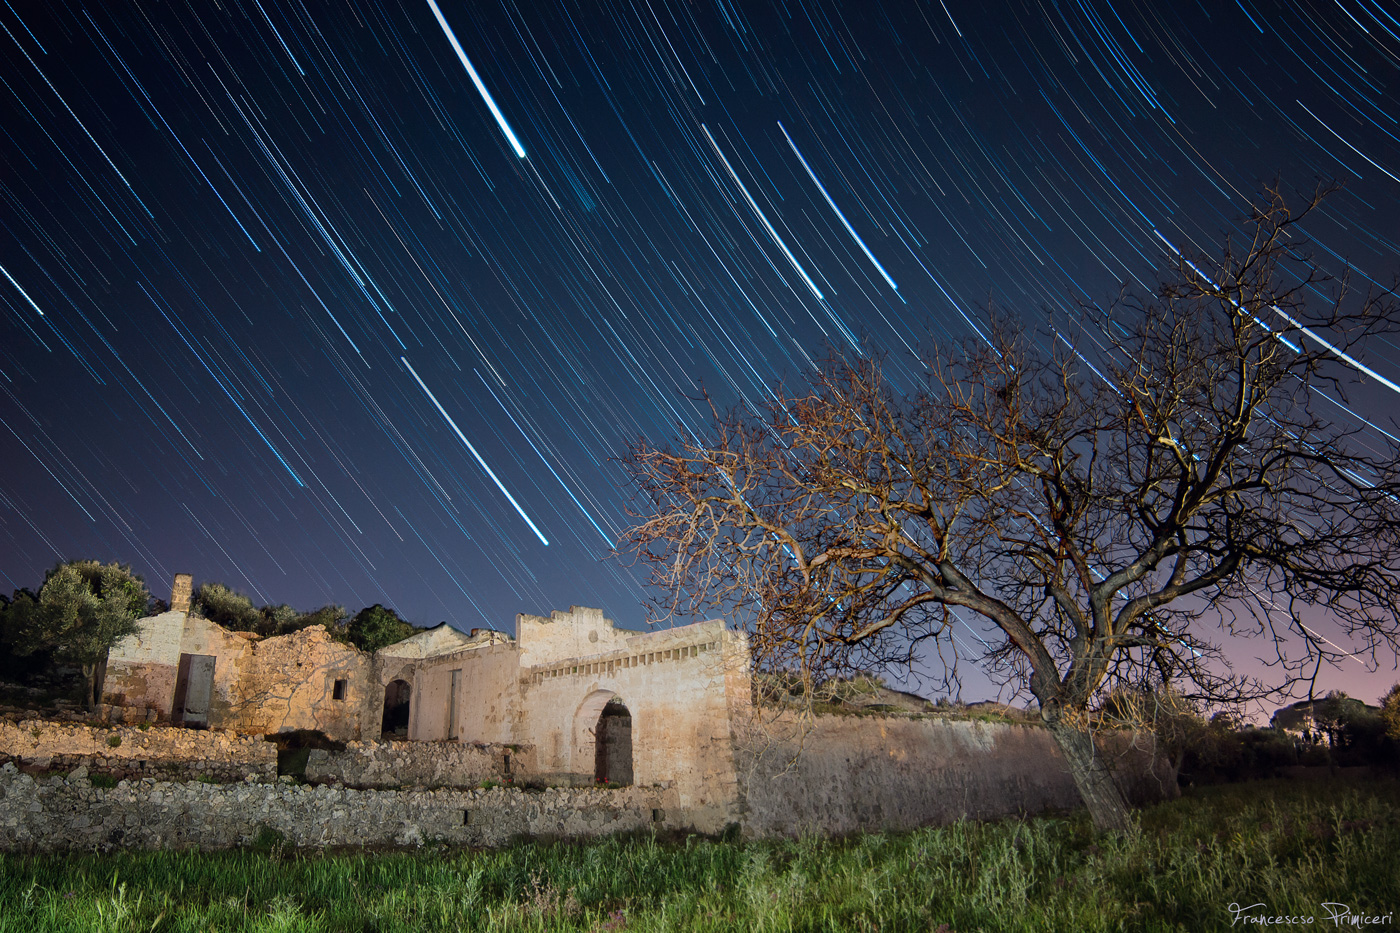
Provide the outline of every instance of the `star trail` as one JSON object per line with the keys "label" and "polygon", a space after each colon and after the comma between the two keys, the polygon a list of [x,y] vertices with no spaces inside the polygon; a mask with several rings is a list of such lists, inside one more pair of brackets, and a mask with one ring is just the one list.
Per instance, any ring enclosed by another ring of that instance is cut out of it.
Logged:
{"label": "star trail", "polygon": [[[638,626],[646,593],[627,564],[606,558],[633,501],[617,461],[632,440],[702,431],[709,403],[755,405],[831,352],[890,354],[894,378],[918,378],[908,350],[978,336],[989,304],[1072,334],[1086,307],[1153,282],[1171,251],[1212,251],[1274,178],[1301,195],[1333,178],[1344,185],[1307,224],[1319,260],[1334,273],[1350,263],[1355,287],[1389,287],[1400,268],[1400,10],[1374,0],[896,2],[604,0],[598,3],[449,0],[73,4],[57,0],[0,9],[0,504],[0,586],[35,586],[59,559],[129,561],[160,596],[176,571],[298,607],[391,605],[416,623],[509,629],[515,613],[588,604]],[[1378,445],[1392,437],[1400,348],[1380,341],[1352,361],[1367,384],[1334,412]]]}

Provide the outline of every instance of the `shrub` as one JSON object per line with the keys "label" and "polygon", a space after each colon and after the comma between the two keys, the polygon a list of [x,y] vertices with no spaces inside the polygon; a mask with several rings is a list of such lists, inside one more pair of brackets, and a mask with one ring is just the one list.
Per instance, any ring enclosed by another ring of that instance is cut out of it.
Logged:
{"label": "shrub", "polygon": [[1400,740],[1400,683],[1396,683],[1382,700],[1381,718],[1384,725],[1386,736],[1393,740]]}
{"label": "shrub", "polygon": [[413,635],[417,630],[414,626],[400,618],[397,613],[380,605],[376,604],[360,611],[350,622],[347,628],[347,634],[351,643],[361,650],[370,653]]}
{"label": "shrub", "polygon": [[250,598],[218,583],[203,583],[195,592],[191,607],[193,612],[229,630],[255,632],[259,631],[262,615],[254,606]]}

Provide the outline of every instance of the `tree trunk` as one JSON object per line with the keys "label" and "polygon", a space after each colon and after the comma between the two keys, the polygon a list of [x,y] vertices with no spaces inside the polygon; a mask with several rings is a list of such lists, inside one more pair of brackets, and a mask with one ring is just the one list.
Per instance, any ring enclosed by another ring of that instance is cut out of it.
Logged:
{"label": "tree trunk", "polygon": [[91,712],[96,709],[97,697],[97,664],[80,664],[80,669],[86,681],[86,687],[84,699],[87,710]]}
{"label": "tree trunk", "polygon": [[1073,726],[1056,717],[1046,721],[1051,733],[1070,768],[1071,775],[1087,806],[1095,827],[1100,830],[1126,831],[1131,823],[1128,801],[1116,782],[1101,751],[1097,749],[1090,732]]}

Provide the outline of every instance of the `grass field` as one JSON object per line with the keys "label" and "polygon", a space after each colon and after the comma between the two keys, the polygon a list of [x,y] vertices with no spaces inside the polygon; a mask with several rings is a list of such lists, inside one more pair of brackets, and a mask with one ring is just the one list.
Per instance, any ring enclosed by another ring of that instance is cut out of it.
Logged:
{"label": "grass field", "polygon": [[1376,919],[1360,929],[1395,928],[1400,907],[1400,782],[1268,782],[1208,788],[1140,813],[1138,830],[1123,836],[1093,836],[1084,815],[948,827],[835,840],[747,843],[705,839],[616,838],[589,844],[528,844],[488,853],[437,848],[390,853],[293,853],[270,845],[239,852],[0,857],[0,932],[77,931],[355,931],[479,930],[502,931],[1068,931],[1260,929],[1257,917],[1291,917],[1313,929],[1335,929],[1334,913]]}

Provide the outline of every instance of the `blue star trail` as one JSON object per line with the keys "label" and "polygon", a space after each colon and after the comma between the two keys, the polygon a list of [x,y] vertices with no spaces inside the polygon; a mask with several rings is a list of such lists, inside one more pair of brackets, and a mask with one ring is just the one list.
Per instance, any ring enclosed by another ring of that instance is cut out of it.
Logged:
{"label": "blue star trail", "polygon": [[[126,560],[159,592],[177,570],[303,608],[387,604],[417,622],[507,628],[515,613],[589,604],[638,626],[647,592],[610,549],[637,504],[619,462],[633,441],[703,433],[710,404],[757,406],[833,352],[878,356],[901,386],[922,378],[908,351],[984,335],[989,304],[1062,342],[1097,373],[1096,326],[1112,326],[1119,289],[1152,285],[1171,255],[1214,251],[1275,178],[1299,200],[1327,180],[1345,186],[1308,219],[1299,244],[1332,273],[1350,264],[1356,290],[1391,288],[1400,269],[1400,31],[1394,10],[1358,0],[1233,3],[1008,0],[971,5],[900,0],[601,4],[452,0],[85,5],[57,0],[0,6],[0,425],[0,575],[31,586],[59,559]],[[1357,377],[1326,413],[1378,448],[1394,442],[1400,346],[1384,339],[1358,348],[1319,333]]]}

